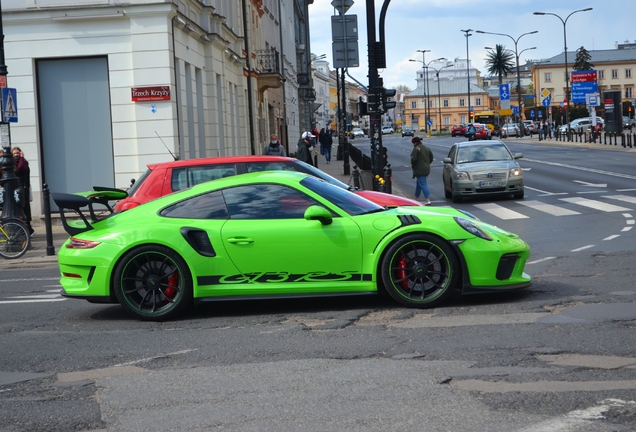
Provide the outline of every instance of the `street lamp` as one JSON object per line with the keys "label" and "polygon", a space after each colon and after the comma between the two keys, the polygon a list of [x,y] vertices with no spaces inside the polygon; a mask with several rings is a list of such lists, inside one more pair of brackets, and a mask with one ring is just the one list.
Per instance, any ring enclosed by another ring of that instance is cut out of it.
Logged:
{"label": "street lamp", "polygon": [[428,117],[428,80],[427,65],[425,61],[425,53],[431,50],[416,50],[422,53],[422,60],[424,76],[424,85],[425,85],[423,93],[424,93],[424,115],[425,131],[430,135],[427,121]]}
{"label": "street lamp", "polygon": [[419,62],[423,64],[423,69],[425,76],[425,87],[424,92],[425,96],[424,103],[424,110],[425,130],[428,131],[428,135],[430,136],[430,128],[428,127],[427,120],[429,116],[430,118],[430,113],[426,114],[429,107],[428,98],[430,94],[428,86],[428,68],[431,63],[436,61],[445,60],[445,58],[439,58],[430,61],[426,64],[423,60],[409,59],[409,61],[414,62]]}
{"label": "street lamp", "polygon": [[453,66],[453,63],[447,63],[446,65],[438,69],[434,67],[430,67],[435,70],[438,86],[438,134],[441,133],[442,124],[441,119],[441,98],[440,81],[439,74],[442,69]]}
{"label": "street lamp", "polygon": [[[522,34],[516,39],[510,35],[506,34],[498,33],[486,32],[478,30],[477,29],[476,33],[496,35],[509,37],[514,43],[515,48],[514,50],[516,61],[517,88],[517,95],[519,111],[519,123],[522,128],[521,115],[522,106],[521,93],[520,74],[519,57],[521,53],[526,50],[518,52],[518,42],[522,37],[526,35],[538,33],[538,31],[533,31]],[[528,49],[533,49],[532,47]]]}
{"label": "street lamp", "polygon": [[460,31],[465,33],[466,41],[467,59],[467,74],[468,86],[467,90],[468,100],[468,121],[465,123],[471,123],[472,121],[470,117],[470,109],[471,105],[470,94],[470,75],[469,58],[468,41],[468,37],[472,35],[471,31],[473,31],[472,29],[469,29],[465,30],[460,30]]}
{"label": "street lamp", "polygon": [[568,124],[568,131],[570,128],[569,112],[570,106],[570,98],[569,75],[568,71],[567,48],[566,23],[570,16],[576,13],[581,12],[590,11],[594,8],[590,7],[584,9],[576,10],[570,13],[564,20],[558,15],[553,13],[541,12],[534,12],[534,15],[552,15],[558,18],[563,23],[564,45],[565,67],[566,94],[566,121]]}

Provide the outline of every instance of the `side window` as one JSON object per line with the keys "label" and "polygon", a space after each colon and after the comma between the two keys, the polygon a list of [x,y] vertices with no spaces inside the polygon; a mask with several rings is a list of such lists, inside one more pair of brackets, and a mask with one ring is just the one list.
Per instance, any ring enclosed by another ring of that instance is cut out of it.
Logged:
{"label": "side window", "polygon": [[282,170],[293,171],[293,168],[283,162],[249,162],[251,163],[246,163],[247,167],[247,172],[251,173],[252,172],[258,172],[272,170]]}
{"label": "side window", "polygon": [[282,185],[266,184],[253,184],[225,189],[223,193],[231,219],[238,220],[281,219],[302,219],[307,208],[313,205],[322,205],[312,198],[294,189]]}
{"label": "side window", "polygon": [[181,168],[177,168],[172,170],[171,186],[173,191],[179,191],[196,185],[202,183],[220,178],[236,175],[236,168],[235,164],[220,164],[216,165],[209,165]]}
{"label": "side window", "polygon": [[196,196],[182,201],[165,208],[159,214],[162,216],[172,218],[203,219],[228,219],[228,213],[221,191],[212,192]]}
{"label": "side window", "polygon": [[457,147],[455,146],[453,146],[450,150],[448,155],[448,159],[449,157],[452,161],[454,159]]}

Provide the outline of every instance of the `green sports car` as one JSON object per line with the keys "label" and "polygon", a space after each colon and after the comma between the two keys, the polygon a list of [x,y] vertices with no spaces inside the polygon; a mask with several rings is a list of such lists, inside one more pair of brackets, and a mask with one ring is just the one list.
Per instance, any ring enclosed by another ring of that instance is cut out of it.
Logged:
{"label": "green sports car", "polygon": [[[480,221],[469,214],[450,208],[412,207],[385,208],[310,175],[294,172],[259,172],[207,182],[99,220],[92,208],[94,202],[108,200],[108,190],[89,196],[52,194],[62,213],[65,229],[72,235],[57,254],[64,296],[96,303],[120,303],[127,311],[143,320],[162,320],[174,318],[196,303],[216,300],[371,294],[384,290],[404,306],[422,308],[439,305],[458,288],[464,293],[506,291],[530,286],[532,278],[523,271],[530,253],[528,245],[516,235]],[[91,207],[90,216],[79,220],[68,220],[68,209],[78,213],[85,206]]]}

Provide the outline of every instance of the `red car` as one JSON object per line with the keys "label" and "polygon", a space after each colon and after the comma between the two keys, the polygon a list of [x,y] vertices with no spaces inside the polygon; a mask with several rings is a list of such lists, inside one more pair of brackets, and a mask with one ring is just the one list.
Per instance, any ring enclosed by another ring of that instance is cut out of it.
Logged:
{"label": "red car", "polygon": [[475,139],[478,140],[488,140],[492,139],[492,134],[489,128],[485,125],[475,125]]}
{"label": "red car", "polygon": [[463,125],[453,125],[451,132],[452,137],[459,136],[463,137],[465,134],[465,126]]}
{"label": "red car", "polygon": [[[127,192],[128,196],[116,203],[114,211],[123,211],[160,197],[201,183],[219,178],[245,173],[270,170],[286,170],[297,171],[311,174],[343,189],[349,189],[349,186],[324,172],[295,158],[272,156],[231,156],[227,157],[202,158],[153,164],[149,165],[147,170],[131,187]],[[421,206],[420,202],[411,199],[380,192],[356,189],[355,193],[382,206]]]}

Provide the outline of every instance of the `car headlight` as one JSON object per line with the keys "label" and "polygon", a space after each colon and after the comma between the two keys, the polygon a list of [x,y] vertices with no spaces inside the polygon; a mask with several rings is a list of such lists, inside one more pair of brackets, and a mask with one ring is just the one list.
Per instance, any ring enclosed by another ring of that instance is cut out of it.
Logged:
{"label": "car headlight", "polygon": [[460,217],[454,217],[454,220],[465,230],[475,236],[483,239],[489,241],[493,240],[491,236],[471,220]]}
{"label": "car headlight", "polygon": [[460,180],[467,180],[468,178],[468,173],[466,172],[457,172],[455,175],[455,179]]}
{"label": "car headlight", "polygon": [[514,177],[521,176],[522,174],[522,169],[517,167],[518,168],[514,168],[510,169],[510,177]]}

